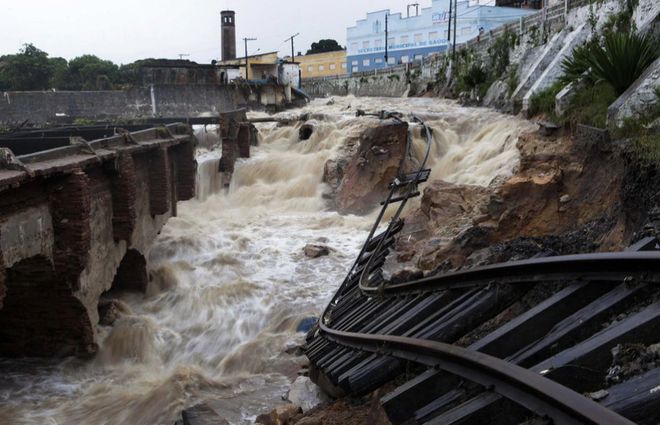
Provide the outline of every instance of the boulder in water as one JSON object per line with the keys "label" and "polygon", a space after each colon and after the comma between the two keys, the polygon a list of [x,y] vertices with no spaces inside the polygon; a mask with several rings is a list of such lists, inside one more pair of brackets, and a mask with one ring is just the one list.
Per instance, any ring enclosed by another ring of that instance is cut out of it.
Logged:
{"label": "boulder in water", "polygon": [[112,326],[119,317],[125,312],[125,308],[120,301],[113,299],[101,299],[98,304],[99,324],[103,326]]}
{"label": "boulder in water", "polygon": [[309,377],[300,376],[292,383],[287,397],[289,401],[295,405],[300,406],[300,407],[304,413],[319,405],[330,401],[329,397],[321,391],[321,389],[311,381]]}
{"label": "boulder in water", "polygon": [[303,249],[306,256],[312,258],[316,258],[329,255],[331,249],[326,246],[322,245],[311,244],[307,244]]}
{"label": "boulder in water", "polygon": [[255,423],[266,425],[281,425],[295,422],[294,418],[302,413],[301,407],[293,404],[286,404],[275,407],[271,412],[257,416]]}
{"label": "boulder in water", "polygon": [[218,414],[217,412],[207,405],[202,403],[185,410],[182,413],[182,425],[229,425],[229,422]]}
{"label": "boulder in water", "polygon": [[337,210],[343,214],[365,214],[378,206],[380,201],[384,199],[389,191],[388,185],[392,182],[399,172],[399,166],[405,155],[408,135],[408,123],[392,120],[384,120],[378,126],[369,128],[361,135],[359,147],[343,171],[341,182],[337,189],[335,202]]}

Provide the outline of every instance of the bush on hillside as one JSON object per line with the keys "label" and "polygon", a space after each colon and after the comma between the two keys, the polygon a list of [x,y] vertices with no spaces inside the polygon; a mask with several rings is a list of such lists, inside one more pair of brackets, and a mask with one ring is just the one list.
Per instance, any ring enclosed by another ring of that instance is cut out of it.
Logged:
{"label": "bush on hillside", "polygon": [[571,57],[566,59],[562,63],[563,76],[562,80],[566,82],[575,81],[586,72],[592,81],[604,81],[611,85],[617,95],[621,95],[644,71],[659,55],[658,46],[654,39],[646,35],[642,36],[632,33],[620,32],[622,33],[608,32],[604,37],[602,44],[592,41],[575,49]]}

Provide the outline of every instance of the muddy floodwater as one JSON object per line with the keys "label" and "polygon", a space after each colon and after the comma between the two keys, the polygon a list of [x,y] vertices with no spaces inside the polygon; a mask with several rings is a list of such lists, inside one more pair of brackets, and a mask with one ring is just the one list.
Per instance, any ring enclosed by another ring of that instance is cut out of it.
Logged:
{"label": "muddy floodwater", "polygon": [[[318,315],[341,281],[363,241],[375,216],[340,215],[328,209],[322,177],[325,161],[334,157],[347,138],[356,136],[377,118],[355,118],[355,110],[415,112],[433,128],[435,141],[431,153],[432,178],[442,178],[452,182],[487,186],[499,176],[510,175],[518,162],[517,135],[533,127],[528,122],[484,109],[461,107],[449,101],[434,99],[335,98],[329,105],[327,99],[316,100],[304,109],[280,113],[287,117],[306,112],[321,114],[316,131],[306,141],[298,141],[298,123],[286,127],[271,123],[257,125],[261,134],[260,146],[252,149],[252,158],[239,160],[231,183],[227,189],[216,173],[220,150],[199,150],[197,198],[179,204],[177,217],[169,220],[149,253],[151,281],[146,295],[121,295],[124,314],[112,327],[99,327],[100,351],[93,360],[0,359],[0,424],[173,424],[184,408],[206,401],[232,424],[250,424],[257,415],[281,403],[305,358],[286,352],[303,341],[303,334],[295,331],[302,319]],[[332,248],[331,255],[314,259],[304,257],[303,248],[308,243],[322,243]],[[423,144],[421,137],[414,136],[415,151],[421,155]],[[208,141],[214,136],[200,129],[199,138]]]}

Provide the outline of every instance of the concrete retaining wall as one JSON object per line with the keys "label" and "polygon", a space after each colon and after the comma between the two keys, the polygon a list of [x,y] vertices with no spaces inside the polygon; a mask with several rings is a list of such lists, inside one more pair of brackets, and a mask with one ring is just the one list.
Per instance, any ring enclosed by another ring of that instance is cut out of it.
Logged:
{"label": "concrete retaining wall", "polygon": [[123,91],[54,91],[32,92],[5,92],[0,94],[0,124],[20,123],[27,120],[35,124],[41,124],[55,120],[59,116],[78,118],[101,119],[159,117],[190,117],[208,114],[214,115],[246,106],[255,109],[272,107],[276,108],[286,106],[289,102],[285,95],[285,87],[274,84],[249,85],[209,85],[160,85]]}
{"label": "concrete retaining wall", "polygon": [[660,103],[656,90],[660,87],[660,57],[655,62],[651,64],[638,80],[623,93],[608,109],[608,125],[616,127],[623,125],[625,119],[630,118],[637,119],[641,118]]}
{"label": "concrete retaining wall", "polygon": [[409,88],[405,71],[400,71],[391,73],[367,76],[335,78],[331,79],[325,79],[303,80],[302,87],[305,92],[312,97],[343,96],[347,95],[362,96],[400,97],[406,94]]}

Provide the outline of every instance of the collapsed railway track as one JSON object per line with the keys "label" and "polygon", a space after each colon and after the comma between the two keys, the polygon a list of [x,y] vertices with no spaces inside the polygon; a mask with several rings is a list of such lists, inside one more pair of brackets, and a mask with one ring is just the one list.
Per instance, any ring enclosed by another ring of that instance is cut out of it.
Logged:
{"label": "collapsed railway track", "polygon": [[[418,185],[428,179],[431,170],[424,168],[432,140],[431,130],[415,117],[427,139],[427,152],[417,171],[400,175],[390,186],[390,191],[358,257],[315,327],[308,333],[305,351],[311,363],[311,378],[334,395],[364,395],[394,380],[400,385],[380,400],[392,423],[466,424],[503,423],[611,424],[656,423],[660,420],[660,367],[652,366],[620,381],[604,379],[611,372],[612,350],[627,344],[652,345],[660,341],[660,250],[656,238],[644,238],[624,252],[547,257],[485,266],[398,283],[385,279],[383,266],[403,225],[400,215],[410,197],[419,195]],[[381,224],[387,208],[398,203],[395,215],[386,226]],[[528,306],[521,312],[511,308],[516,303]],[[598,392],[600,396],[587,397],[585,393]]]}

